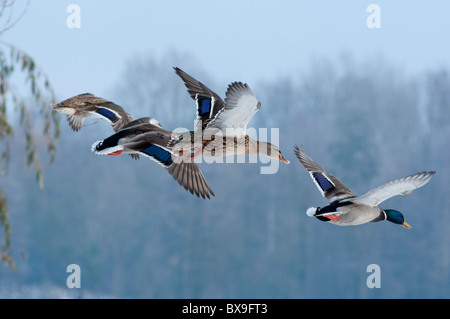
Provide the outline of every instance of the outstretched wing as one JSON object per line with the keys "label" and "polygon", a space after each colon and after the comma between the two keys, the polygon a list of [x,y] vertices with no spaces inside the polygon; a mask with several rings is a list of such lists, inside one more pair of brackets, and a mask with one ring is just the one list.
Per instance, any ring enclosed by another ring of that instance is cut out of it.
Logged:
{"label": "outstretched wing", "polygon": [[172,155],[170,151],[160,145],[154,144],[153,144],[138,152],[148,157],[157,162],[167,169],[170,175],[182,186],[192,194],[196,194],[197,197],[210,198],[210,195],[214,196],[214,194],[196,163],[192,162],[184,162],[180,161],[179,163],[173,161]]}
{"label": "outstretched wing", "polygon": [[398,179],[391,181],[376,188],[371,190],[365,194],[356,198],[350,200],[355,203],[373,206],[377,206],[384,201],[394,196],[401,195],[405,195],[409,194],[414,190],[423,186],[430,181],[430,180],[435,173],[434,171],[428,172],[423,172],[419,173]]}
{"label": "outstretched wing", "polygon": [[198,197],[200,196],[205,199],[205,197],[210,198],[210,195],[215,196],[212,190],[208,184],[203,174],[197,165],[193,162],[187,163],[183,162],[177,163],[173,162],[173,163],[168,169],[169,174],[171,174],[174,179],[178,181],[178,183],[193,194],[194,192]]}
{"label": "outstretched wing", "polygon": [[[165,131],[159,128],[152,128],[151,131],[138,134],[127,141],[123,146],[126,148],[151,159],[166,168],[171,176],[182,186],[192,194],[196,194],[198,197],[207,198],[214,195],[204,176],[195,162],[184,162],[181,157],[174,160],[174,156],[169,148],[166,146],[171,138],[171,132]],[[135,126],[131,126],[131,130],[139,127],[139,125]]]}
{"label": "outstretched wing", "polygon": [[342,182],[320,166],[315,162],[301,149],[297,146],[294,146],[294,151],[296,155],[300,162],[309,173],[314,182],[322,194],[328,201],[333,202],[337,200],[345,199],[355,197],[355,196]]}
{"label": "outstretched wing", "polygon": [[226,93],[225,104],[224,108],[220,110],[213,120],[208,124],[207,129],[216,129],[222,132],[223,135],[230,135],[240,137],[246,134],[247,125],[256,112],[260,109],[261,105],[253,92],[247,84],[240,82],[234,82],[230,84]]}
{"label": "outstretched wing", "polygon": [[177,67],[174,67],[176,74],[180,76],[184,83],[191,98],[196,101],[197,109],[197,116],[195,125],[196,129],[200,129],[202,130],[206,127],[210,120],[214,118],[219,111],[223,108],[225,104],[218,94],[212,91],[201,82],[197,80],[188,74]]}

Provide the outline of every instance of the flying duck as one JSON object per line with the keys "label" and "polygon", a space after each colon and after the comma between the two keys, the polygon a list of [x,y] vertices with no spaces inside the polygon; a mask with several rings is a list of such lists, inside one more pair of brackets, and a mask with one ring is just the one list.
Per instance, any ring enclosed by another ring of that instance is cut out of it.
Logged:
{"label": "flying duck", "polygon": [[107,120],[116,132],[122,128],[125,125],[132,121],[132,117],[124,111],[122,107],[112,102],[99,97],[97,97],[89,93],[86,93],[74,96],[59,103],[52,104],[52,108],[58,112],[65,113],[70,127],[75,131],[79,131],[82,127],[85,118],[98,118]]}
{"label": "flying duck", "polygon": [[174,133],[164,130],[159,122],[150,116],[132,121],[114,134],[104,140],[95,142],[92,146],[92,151],[97,154],[115,156],[122,154],[142,155],[153,160],[168,170],[169,174],[182,186],[193,194],[195,193],[198,197],[207,198],[214,194],[197,165],[189,158],[189,162],[179,156],[172,154],[170,147],[167,146]]}
{"label": "flying duck", "polygon": [[[254,93],[246,83],[238,82],[234,82],[229,85],[226,94],[225,102],[214,92],[212,91],[202,83],[175,66],[175,72],[183,81],[191,98],[196,101],[197,109],[197,116],[195,122],[195,131],[181,137],[180,139],[171,141],[170,145],[174,146],[173,151],[182,154],[187,150],[191,151],[193,157],[202,155],[214,157],[236,154],[262,154],[281,161],[288,164],[290,162],[284,158],[279,148],[271,143],[258,141],[249,137],[246,132],[248,123],[261,106]],[[195,138],[200,134],[200,142]]]}
{"label": "flying duck", "polygon": [[403,226],[409,229],[412,227],[406,223],[402,213],[396,210],[390,209],[383,209],[377,206],[384,201],[394,196],[410,194],[414,190],[427,184],[435,173],[434,171],[419,173],[391,181],[373,189],[361,196],[354,195],[342,182],[320,166],[315,162],[301,149],[296,145],[294,149],[296,155],[300,162],[309,173],[314,182],[322,194],[331,204],[321,208],[317,207],[308,208],[306,214],[339,226],[358,225],[370,222],[376,222],[386,220]]}

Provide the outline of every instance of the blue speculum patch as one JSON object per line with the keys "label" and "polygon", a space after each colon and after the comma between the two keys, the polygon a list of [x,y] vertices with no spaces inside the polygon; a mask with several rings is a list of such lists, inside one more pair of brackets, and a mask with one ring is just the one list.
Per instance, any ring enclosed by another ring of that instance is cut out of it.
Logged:
{"label": "blue speculum patch", "polygon": [[323,174],[319,173],[313,173],[313,175],[320,187],[324,192],[334,187],[334,186]]}
{"label": "blue speculum patch", "polygon": [[141,151],[144,153],[154,158],[166,166],[170,166],[172,163],[171,153],[167,151],[156,145],[152,145],[147,148]]}
{"label": "blue speculum patch", "polygon": [[112,112],[106,109],[102,108],[101,108],[96,111],[96,112],[101,115],[111,120],[114,120],[116,117],[116,115]]}
{"label": "blue speculum patch", "polygon": [[198,99],[199,107],[199,115],[202,116],[210,113],[211,105],[211,99],[209,98],[200,98]]}

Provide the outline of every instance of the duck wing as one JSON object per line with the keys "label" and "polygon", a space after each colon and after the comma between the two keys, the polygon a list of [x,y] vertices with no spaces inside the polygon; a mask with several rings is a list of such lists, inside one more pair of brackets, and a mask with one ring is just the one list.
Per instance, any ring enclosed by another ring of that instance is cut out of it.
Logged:
{"label": "duck wing", "polygon": [[354,203],[373,206],[377,206],[384,201],[392,197],[399,195],[405,195],[410,194],[414,190],[423,186],[430,181],[430,180],[435,173],[434,171],[427,172],[426,171],[419,173],[415,174],[391,181],[371,190],[363,195],[350,200]]}
{"label": "duck wing", "polygon": [[113,128],[114,131],[116,132],[123,128],[126,125],[132,121],[132,117],[127,113],[126,113],[122,107],[112,102],[108,101],[109,102],[99,103],[92,106],[92,112],[94,112],[109,122]]}
{"label": "duck wing", "polygon": [[[195,162],[184,162],[182,158],[173,154],[167,144],[171,137],[171,132],[163,130],[154,126],[150,131],[136,135],[127,141],[123,146],[128,149],[133,151],[156,162],[168,170],[169,174],[182,186],[192,194],[196,194],[197,197],[208,198],[215,195],[206,181],[205,177]],[[138,125],[133,128],[142,126]]]}
{"label": "duck wing", "polygon": [[196,129],[203,130],[207,125],[225,105],[224,101],[220,97],[218,94],[211,90],[202,83],[191,76],[177,67],[174,67],[176,74],[180,76],[184,83],[191,98],[196,101],[197,109],[197,116],[195,124]]}
{"label": "duck wing", "polygon": [[[240,82],[233,82],[228,87],[225,100],[225,106],[219,111],[215,117],[207,126],[206,130],[212,132],[216,131],[220,134],[228,136],[233,136],[240,137],[245,136],[248,123],[260,108],[261,104],[257,99],[254,93],[247,84]],[[232,129],[230,134],[228,129]]]}
{"label": "duck wing", "polygon": [[214,192],[212,191],[199,167],[193,162],[184,162],[176,163],[174,162],[167,168],[169,173],[177,182],[192,194],[196,193],[197,197],[208,198],[209,200],[210,195],[215,196]]}
{"label": "duck wing", "polygon": [[149,157],[167,169],[169,174],[182,186],[192,194],[196,194],[197,197],[210,198],[210,195],[214,196],[214,193],[208,184],[203,174],[195,162],[185,162],[179,157],[179,161],[175,161],[174,156],[170,151],[161,145],[156,144],[152,144],[147,147],[139,151],[139,154]]}
{"label": "duck wing", "polygon": [[301,149],[297,146],[295,146],[294,151],[296,155],[300,162],[308,172],[321,193],[329,202],[333,202],[339,200],[356,197],[340,180],[324,169],[314,161]]}

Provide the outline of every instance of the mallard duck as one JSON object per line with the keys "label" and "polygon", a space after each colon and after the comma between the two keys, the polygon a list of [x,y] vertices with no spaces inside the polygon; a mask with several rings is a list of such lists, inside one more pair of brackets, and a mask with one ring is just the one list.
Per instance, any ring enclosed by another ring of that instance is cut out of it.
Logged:
{"label": "mallard duck", "polygon": [[123,126],[132,121],[132,117],[124,111],[122,107],[112,102],[99,97],[97,97],[89,93],[84,93],[70,98],[58,103],[52,104],[52,108],[58,112],[65,113],[70,127],[75,131],[79,131],[82,127],[85,118],[100,118],[108,121],[116,132],[122,128]]}
{"label": "mallard duck", "polygon": [[321,220],[340,226],[355,225],[386,220],[403,226],[408,229],[412,228],[406,222],[402,213],[396,210],[390,209],[382,209],[377,206],[384,201],[394,196],[410,194],[414,190],[427,184],[435,173],[434,171],[419,173],[391,181],[371,190],[362,196],[356,196],[337,178],[321,167],[315,162],[301,149],[295,146],[295,153],[300,162],[309,173],[314,182],[323,195],[330,203],[327,207],[307,208],[307,215],[316,217]]}
{"label": "mallard duck", "polygon": [[194,192],[198,197],[207,198],[214,194],[197,165],[193,161],[185,162],[184,159],[172,154],[171,150],[167,147],[169,140],[173,137],[173,133],[163,129],[160,123],[156,120],[150,117],[135,120],[129,123],[117,132],[104,140],[95,142],[92,146],[92,151],[98,154],[113,156],[123,154],[136,154],[145,156],[155,161],[167,169],[170,175],[182,186],[193,194]]}
{"label": "mallard duck", "polygon": [[[266,142],[257,141],[249,137],[246,132],[248,123],[261,106],[254,93],[247,84],[240,82],[234,82],[229,85],[226,94],[225,102],[214,92],[209,89],[202,83],[175,66],[175,71],[181,78],[184,82],[192,99],[196,100],[197,110],[197,115],[195,123],[195,132],[184,136],[180,139],[171,141],[172,146],[176,145],[173,149],[181,154],[187,149],[191,151],[193,157],[204,155],[213,157],[218,156],[223,156],[235,154],[262,154],[281,161],[288,164],[290,162],[284,158],[280,150],[276,145]],[[200,141],[195,140],[197,135],[200,135]]]}

